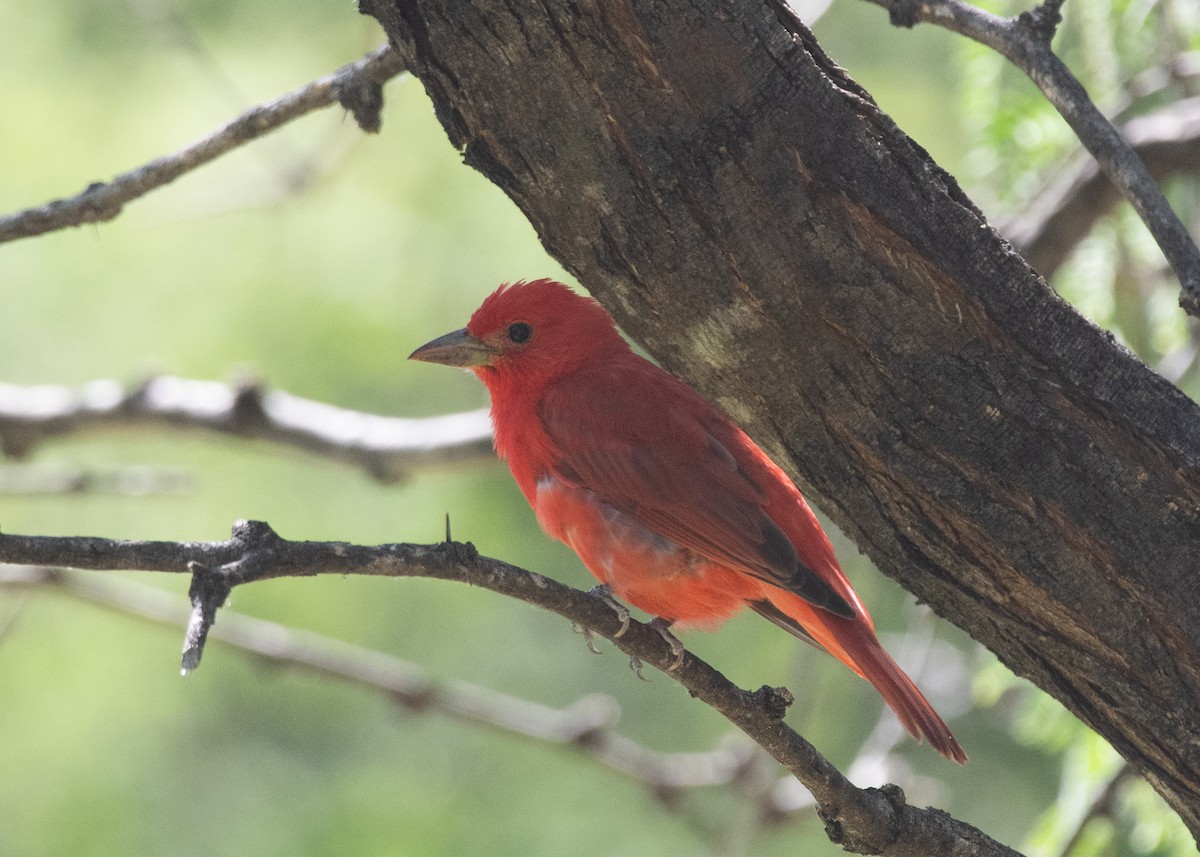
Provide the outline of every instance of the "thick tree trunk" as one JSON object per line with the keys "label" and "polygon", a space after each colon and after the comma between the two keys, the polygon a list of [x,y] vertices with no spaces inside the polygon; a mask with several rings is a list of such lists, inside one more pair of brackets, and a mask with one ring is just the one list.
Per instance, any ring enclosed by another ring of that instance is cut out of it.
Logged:
{"label": "thick tree trunk", "polygon": [[364,0],[423,82],[453,143],[522,208],[551,252],[611,309],[631,336],[734,416],[796,475],[801,487],[889,574],[1054,696],[1111,741],[1200,833],[1200,590],[1194,575],[1200,541],[1200,413],[1191,402],[1058,299],[984,220],[955,184],[828,58],[780,0]]}

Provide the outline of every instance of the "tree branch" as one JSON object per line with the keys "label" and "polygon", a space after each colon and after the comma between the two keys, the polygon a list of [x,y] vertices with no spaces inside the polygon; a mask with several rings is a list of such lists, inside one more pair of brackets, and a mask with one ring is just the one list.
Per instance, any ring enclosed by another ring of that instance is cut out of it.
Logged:
{"label": "tree branch", "polygon": [[[96,570],[143,570],[192,574],[193,611],[189,625],[189,641],[200,646],[230,589],[252,581],[323,574],[423,577],[461,582],[515,598],[553,612],[602,635],[629,656],[654,665],[729,720],[786,767],[813,794],[830,839],[857,853],[897,855],[948,853],[979,855],[1015,855],[1013,851],[941,811],[910,807],[897,787],[859,790],[782,719],[793,698],[787,689],[764,687],[754,692],[743,691],[706,663],[688,652],[677,669],[671,669],[677,657],[661,635],[648,625],[630,619],[627,627],[606,601],[497,560],[481,557],[471,545],[449,542],[433,545],[394,544],[369,547],[333,542],[293,542],[281,538],[263,522],[237,522],[229,540],[218,542],[123,541],[92,538],[0,535],[0,562],[36,566],[66,566]],[[200,648],[184,653],[185,663],[198,663]]]}
{"label": "tree branch", "polygon": [[[1071,168],[1064,170],[1037,195],[1019,218],[1001,229],[1039,273],[1049,280],[1101,217],[1105,216],[1120,199],[1119,192],[1093,159],[1083,158]],[[1160,182],[1180,173],[1200,173],[1200,97],[1177,102],[1151,114],[1131,120],[1120,131],[1155,181]]]}
{"label": "tree branch", "polygon": [[[665,753],[651,749],[615,731],[620,714],[617,702],[607,695],[590,695],[560,710],[461,681],[441,682],[413,662],[307,631],[224,609],[208,636],[236,650],[276,665],[291,667],[382,693],[415,713],[437,712],[454,720],[543,743],[567,747],[648,788],[667,808],[674,808],[684,792],[700,788],[733,787],[749,792],[763,753],[749,750],[755,745],[722,741],[712,751]],[[110,578],[68,569],[13,565],[0,567],[0,589],[25,594],[48,588],[74,599],[164,627],[177,628],[188,623],[190,612],[176,596],[162,589],[121,578]],[[815,803],[793,777],[784,776],[754,789],[757,817],[766,825],[784,824]],[[851,777],[858,771],[886,772],[888,757],[908,736],[886,706],[881,706],[879,719],[849,767]],[[0,614],[0,642],[26,600],[15,597]],[[918,681],[924,670],[909,670]]]}
{"label": "tree branch", "polygon": [[194,481],[186,471],[180,468],[165,468],[136,465],[101,468],[42,466],[35,464],[0,465],[0,495],[54,495],[95,493],[134,496],[161,494],[183,494],[193,487]]}
{"label": "tree branch", "polygon": [[391,418],[347,410],[250,383],[234,385],[161,376],[129,389],[112,380],[99,380],[75,389],[63,386],[22,386],[0,383],[0,453],[17,458],[29,455],[38,445],[55,438],[136,427],[182,430],[201,430],[270,442],[359,467],[383,482],[399,482],[415,467],[453,464],[492,457],[491,428],[486,410],[419,419]]}
{"label": "tree branch", "polygon": [[1090,99],[1083,87],[1050,46],[1061,17],[1062,0],[1046,0],[1040,5],[1011,19],[999,17],[959,0],[867,0],[888,9],[893,24],[909,28],[920,22],[936,24],[986,45],[1010,60],[1034,82],[1066,121],[1106,175],[1138,212],[1183,286],[1179,304],[1191,315],[1200,317],[1200,250],[1172,209],[1142,161]]}
{"label": "tree branch", "polygon": [[115,219],[127,204],[232,150],[264,135],[307,113],[338,103],[351,112],[364,132],[374,133],[379,130],[382,101],[382,84],[405,69],[396,51],[386,46],[268,104],[254,107],[210,135],[186,148],[119,175],[109,182],[95,182],[77,195],[0,217],[0,243],[31,237],[65,228]]}
{"label": "tree branch", "polygon": [[[668,805],[684,790],[735,784],[752,762],[747,746],[725,743],[710,752],[666,753],[655,751],[614,731],[620,713],[616,701],[605,695],[588,696],[565,708],[556,709],[465,682],[440,682],[418,665],[387,654],[224,609],[220,623],[211,629],[211,638],[276,665],[288,666],[381,692],[405,708],[418,713],[436,712],[455,720],[539,742],[564,746],[586,755],[619,774],[645,785]],[[119,579],[54,568],[26,566],[0,566],[0,587],[15,590],[50,587],[73,598],[165,626],[178,627],[188,621],[188,612],[176,596],[157,588]],[[792,807],[763,807],[779,816],[795,813]]]}

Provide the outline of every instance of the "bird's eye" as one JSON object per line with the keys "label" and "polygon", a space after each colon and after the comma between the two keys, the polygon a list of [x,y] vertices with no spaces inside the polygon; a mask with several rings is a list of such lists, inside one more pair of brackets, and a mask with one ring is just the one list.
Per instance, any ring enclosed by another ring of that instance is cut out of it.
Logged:
{"label": "bird's eye", "polygon": [[508,337],[513,343],[522,344],[529,340],[532,334],[532,328],[528,323],[522,322],[515,322],[507,328]]}

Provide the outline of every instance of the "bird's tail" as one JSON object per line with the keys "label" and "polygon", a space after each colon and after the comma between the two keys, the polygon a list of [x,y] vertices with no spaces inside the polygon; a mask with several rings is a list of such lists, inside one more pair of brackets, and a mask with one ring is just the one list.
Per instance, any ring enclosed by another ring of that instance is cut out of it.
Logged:
{"label": "bird's tail", "polygon": [[910,734],[919,741],[922,736],[943,756],[960,764],[967,762],[966,754],[945,723],[921,692],[872,635],[862,639],[862,644],[843,642],[843,647],[852,652],[859,667],[864,675],[880,693]]}
{"label": "bird's tail", "polygon": [[960,764],[967,762],[966,754],[945,723],[917,687],[881,646],[865,613],[854,619],[845,619],[812,606],[790,593],[771,593],[769,603],[755,602],[750,605],[756,612],[793,634],[828,651],[872,684],[881,695],[906,729],[916,740],[927,739],[932,747],[945,757]]}

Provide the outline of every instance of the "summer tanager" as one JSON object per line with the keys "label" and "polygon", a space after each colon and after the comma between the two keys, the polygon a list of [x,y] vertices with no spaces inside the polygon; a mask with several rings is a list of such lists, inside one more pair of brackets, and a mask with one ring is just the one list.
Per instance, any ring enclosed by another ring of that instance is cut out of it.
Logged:
{"label": "summer tanager", "polygon": [[489,389],[497,452],[506,462],[545,532],[571,546],[592,573],[618,597],[672,625],[714,627],[746,606],[797,637],[823,648],[873,684],[915,739],[924,736],[939,753],[961,764],[967,757],[939,715],[878,642],[871,618],[842,571],[822,527],[794,484],[738,426],[684,383],[633,352],[601,305],[556,282],[545,279],[502,286],[485,300],[466,326],[416,349],[411,359],[471,369]]}

